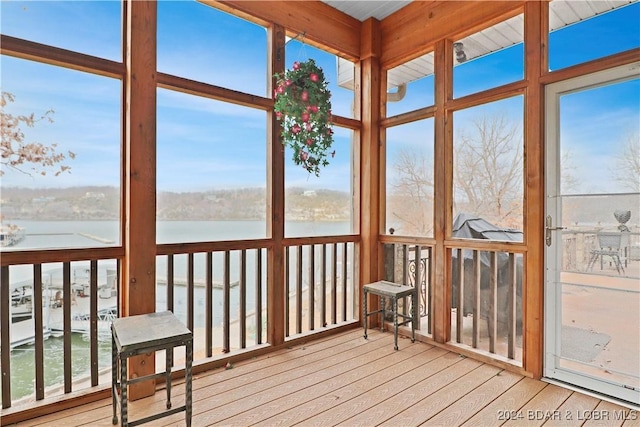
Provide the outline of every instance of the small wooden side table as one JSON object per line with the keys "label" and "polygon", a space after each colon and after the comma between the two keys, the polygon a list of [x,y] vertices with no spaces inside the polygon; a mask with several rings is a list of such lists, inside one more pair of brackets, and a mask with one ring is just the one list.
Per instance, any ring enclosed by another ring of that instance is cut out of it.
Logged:
{"label": "small wooden side table", "polygon": [[[115,426],[118,422],[117,412],[118,400],[120,404],[120,416],[121,426],[134,426],[174,414],[182,411],[186,411],[186,425],[191,426],[192,408],[192,381],[193,337],[192,332],[179,321],[171,311],[139,315],[115,319],[111,325],[112,337],[112,395],[113,417],[112,422]],[[134,383],[159,378],[165,376],[167,394],[166,411],[133,421],[128,421],[128,409],[127,386]],[[166,355],[166,371],[132,379],[128,379],[127,370],[127,359],[132,356],[164,350]],[[185,405],[171,409],[171,371],[173,363],[173,347],[186,346],[185,384],[186,388]],[[121,376],[118,380],[118,371]]]}
{"label": "small wooden side table", "polygon": [[[384,323],[384,316],[386,312],[385,299],[392,298],[392,308],[394,327],[394,349],[398,351],[398,326],[411,323],[411,328],[412,336],[411,341],[415,343],[415,331],[417,323],[417,313],[418,301],[416,288],[385,281],[378,281],[363,286],[363,318],[364,338],[367,339],[367,321],[369,316],[382,313],[381,326],[381,330]],[[398,299],[402,298],[411,296],[412,306],[412,315],[408,316],[398,312]],[[380,309],[372,312],[368,313],[367,305],[368,293],[380,296]],[[402,322],[398,322],[398,317],[402,317]]]}

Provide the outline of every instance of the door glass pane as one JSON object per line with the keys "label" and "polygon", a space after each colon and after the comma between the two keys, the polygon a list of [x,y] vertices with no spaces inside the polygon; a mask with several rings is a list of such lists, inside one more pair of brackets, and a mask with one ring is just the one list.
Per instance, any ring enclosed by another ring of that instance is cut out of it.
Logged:
{"label": "door glass pane", "polygon": [[638,121],[640,92],[640,81],[636,79],[563,95],[560,99],[559,193],[562,233],[561,259],[557,297],[558,315],[555,330],[559,347],[556,355],[558,368],[582,376],[588,384],[594,381],[602,386],[601,391],[608,393],[606,384],[616,384],[617,388],[640,387],[640,337],[640,225],[640,125]]}

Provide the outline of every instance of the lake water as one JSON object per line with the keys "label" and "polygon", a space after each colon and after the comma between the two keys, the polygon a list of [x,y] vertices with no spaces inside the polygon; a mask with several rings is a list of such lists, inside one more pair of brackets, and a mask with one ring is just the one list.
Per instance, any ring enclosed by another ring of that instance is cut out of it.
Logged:
{"label": "lake water", "polygon": [[[25,228],[25,239],[5,251],[32,249],[112,246],[118,243],[119,225],[114,221],[60,221],[56,222],[16,221],[14,223]],[[172,243],[201,241],[264,238],[266,227],[262,221],[164,221],[157,224],[157,243]],[[11,380],[12,396],[14,400],[34,393],[35,381],[35,351],[33,345],[23,345],[11,351]],[[292,222],[286,224],[286,237],[350,234],[350,224],[346,222]],[[62,338],[49,337],[45,342],[45,383],[47,387],[61,384],[63,376]],[[89,375],[89,342],[80,334],[73,334],[72,353],[73,380]],[[255,251],[247,251],[247,309],[249,313],[255,306]],[[194,298],[195,328],[205,326],[205,289],[196,285]],[[11,286],[32,283],[32,266],[14,266],[10,268]],[[186,287],[177,285],[174,290],[174,313],[186,323]],[[214,327],[222,324],[222,291],[215,288],[213,297]],[[43,281],[56,282],[61,276],[61,263],[43,265]],[[176,255],[174,259],[174,275],[177,281],[187,276],[187,255]],[[194,277],[196,281],[204,281],[206,266],[205,254],[195,254]],[[106,283],[115,266],[114,261],[99,261],[99,285]],[[111,342],[102,342],[99,346],[99,364],[101,368],[110,366]],[[214,253],[214,283],[223,283],[223,253]],[[156,289],[156,306],[158,311],[167,310],[166,287],[160,284]],[[232,250],[230,264],[231,283],[239,279],[239,253]],[[166,257],[157,257],[157,277],[159,281],[165,279],[167,267]],[[263,306],[266,302],[266,292],[264,280],[266,276],[266,251],[262,251],[263,282],[262,286]],[[238,291],[236,286],[231,292],[232,319],[237,311]],[[88,263],[72,263],[72,274],[81,274],[88,268]],[[296,262],[294,253],[291,261]]]}

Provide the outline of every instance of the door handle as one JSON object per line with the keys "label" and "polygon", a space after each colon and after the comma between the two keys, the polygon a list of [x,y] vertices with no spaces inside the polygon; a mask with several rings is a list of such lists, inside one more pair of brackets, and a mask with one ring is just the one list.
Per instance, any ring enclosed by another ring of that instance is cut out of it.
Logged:
{"label": "door handle", "polygon": [[558,230],[563,230],[567,228],[565,227],[559,226],[553,227],[552,224],[552,218],[549,214],[546,218],[545,229],[545,241],[547,246],[551,246],[552,242],[551,235],[552,237],[551,231]]}

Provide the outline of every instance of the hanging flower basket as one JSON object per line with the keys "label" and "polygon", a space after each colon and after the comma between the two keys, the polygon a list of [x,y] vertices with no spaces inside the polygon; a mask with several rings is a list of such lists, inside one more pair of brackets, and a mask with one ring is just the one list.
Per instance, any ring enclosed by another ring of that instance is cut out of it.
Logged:
{"label": "hanging flower basket", "polygon": [[335,155],[335,151],[329,153],[333,142],[333,133],[331,119],[331,111],[330,92],[322,70],[312,58],[304,62],[294,62],[292,69],[276,75],[277,81],[274,93],[275,102],[274,109],[277,118],[283,121],[282,139],[284,144],[290,147],[293,151],[293,160],[296,165],[300,165],[309,172],[319,176],[320,168],[329,165],[327,157]]}

